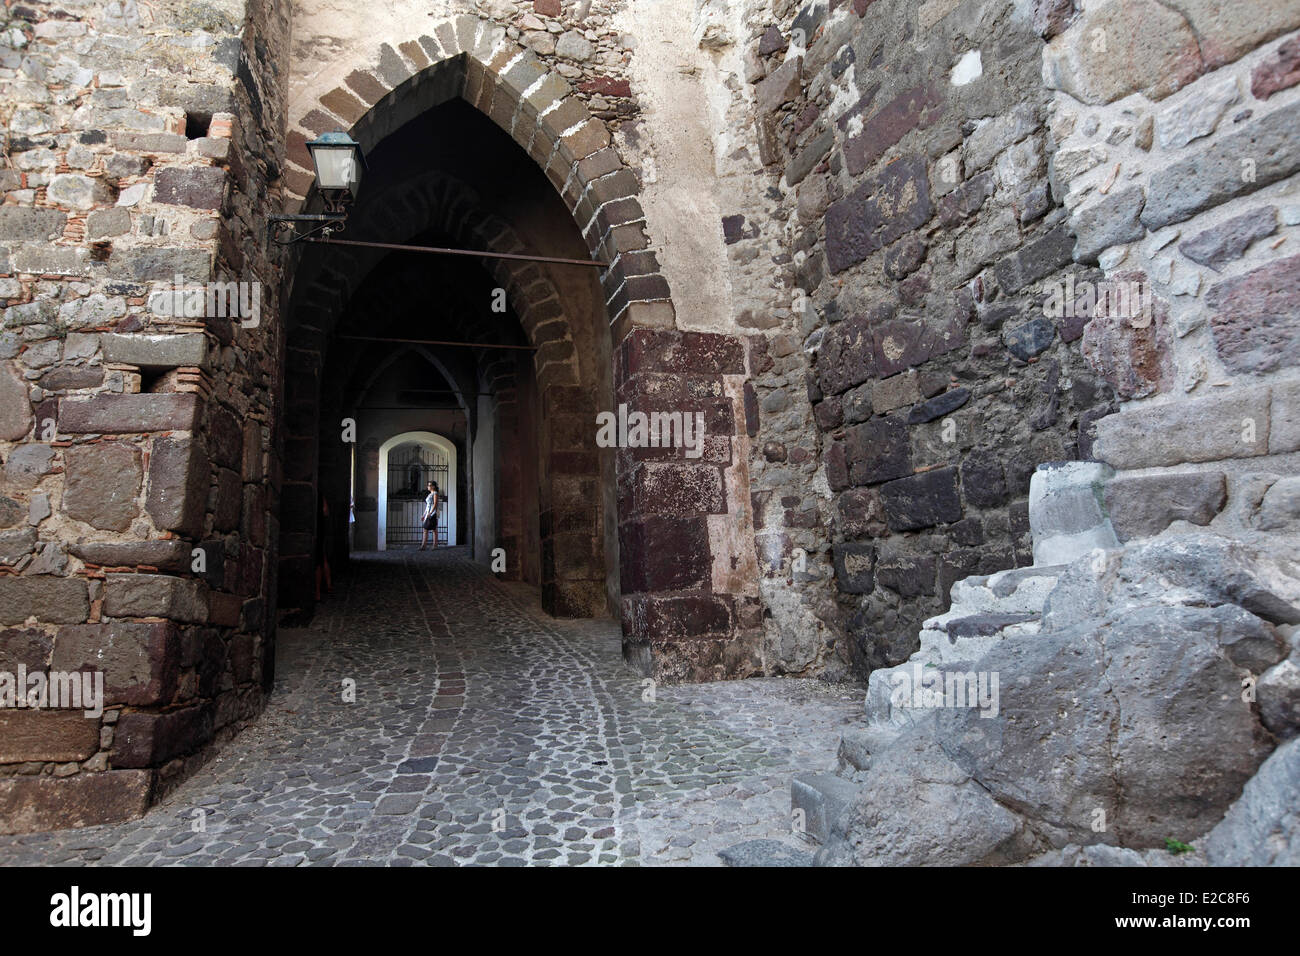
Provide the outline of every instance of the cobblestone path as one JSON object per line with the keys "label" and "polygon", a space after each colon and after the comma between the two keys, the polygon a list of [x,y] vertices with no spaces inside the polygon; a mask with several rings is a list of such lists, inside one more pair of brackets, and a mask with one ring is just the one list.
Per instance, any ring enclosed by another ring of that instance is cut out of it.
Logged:
{"label": "cobblestone path", "polygon": [[[390,552],[360,556],[338,594],[321,606],[309,629],[281,631],[275,693],[260,719],[139,822],[0,839],[0,863],[267,865],[580,865],[721,864],[716,851],[748,839],[778,839],[800,848],[790,831],[789,778],[793,771],[826,769],[842,728],[861,715],[861,687],[777,679],[656,688],[652,700],[641,680],[623,665],[616,622],[555,620],[542,613],[534,588],[499,582],[457,548],[433,552]],[[355,681],[355,702],[344,703],[345,681]]]}

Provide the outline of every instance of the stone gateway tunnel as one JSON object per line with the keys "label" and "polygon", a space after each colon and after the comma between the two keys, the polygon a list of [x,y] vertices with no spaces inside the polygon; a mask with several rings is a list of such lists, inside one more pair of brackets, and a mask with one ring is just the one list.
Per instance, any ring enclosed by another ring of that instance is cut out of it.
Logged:
{"label": "stone gateway tunnel", "polygon": [[[219,850],[198,833],[175,855],[194,862],[365,860],[751,863],[793,858],[821,864],[1142,863],[1184,833],[1210,863],[1300,863],[1294,816],[1278,815],[1300,790],[1300,199],[1300,6],[1284,0],[383,0],[361,5],[333,0],[6,1],[0,25],[0,317],[0,861],[76,861],[60,833],[96,827],[105,862],[160,862],[175,819],[226,814]],[[334,133],[356,142],[365,167],[343,202],[318,181],[312,148]],[[439,486],[437,546],[422,550],[426,482]],[[500,806],[511,822],[504,836],[475,822]]]}

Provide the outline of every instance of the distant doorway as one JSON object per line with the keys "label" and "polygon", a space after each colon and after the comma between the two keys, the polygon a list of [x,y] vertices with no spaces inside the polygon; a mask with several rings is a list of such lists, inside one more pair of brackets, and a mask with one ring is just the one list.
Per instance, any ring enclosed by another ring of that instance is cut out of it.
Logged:
{"label": "distant doorway", "polygon": [[381,445],[379,456],[379,475],[378,544],[381,551],[419,546],[423,537],[421,524],[428,481],[434,481],[441,492],[438,510],[438,545],[456,546],[456,485],[457,465],[455,444],[431,432],[406,432],[392,437]]}

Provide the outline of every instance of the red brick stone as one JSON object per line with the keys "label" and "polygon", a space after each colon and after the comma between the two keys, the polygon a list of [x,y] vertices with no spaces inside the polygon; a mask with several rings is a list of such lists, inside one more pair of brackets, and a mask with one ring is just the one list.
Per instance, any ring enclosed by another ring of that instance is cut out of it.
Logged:
{"label": "red brick stone", "polygon": [[707,520],[702,516],[686,518],[648,516],[620,526],[621,586],[624,593],[683,590],[703,587],[709,579],[711,564]]}
{"label": "red brick stone", "polygon": [[691,515],[707,513],[720,514],[726,512],[726,497],[721,475],[717,468],[709,465],[649,462],[641,465],[633,477],[632,513],[639,514]]}
{"label": "red brick stone", "polygon": [[153,776],[151,772],[140,770],[114,770],[97,773],[83,773],[64,778],[45,776],[22,776],[0,779],[0,833],[30,833],[61,827],[83,827],[131,820],[144,814],[149,802]]}
{"label": "red brick stone", "polygon": [[939,117],[944,99],[936,86],[929,84],[911,88],[898,95],[864,123],[861,132],[847,141],[844,147],[846,165],[851,175],[857,176],[912,130],[928,127]]}
{"label": "red brick stone", "polygon": [[1300,38],[1292,38],[1280,46],[1275,52],[1256,67],[1252,74],[1251,83],[1251,92],[1258,99],[1265,100],[1278,91],[1292,87],[1300,83]]}
{"label": "red brick stone", "polygon": [[1206,303],[1212,311],[1211,325],[1218,354],[1228,370],[1245,374],[1271,372],[1284,363],[1291,363],[1300,348],[1300,256],[1293,256],[1263,265],[1243,275],[1215,284],[1206,295]]}
{"label": "red brick stone", "polygon": [[99,746],[99,720],[85,717],[81,710],[0,709],[0,765],[36,761],[70,762],[86,760],[95,754]]}
{"label": "red brick stone", "polygon": [[610,97],[631,97],[631,88],[628,80],[605,76],[601,76],[584,82],[578,88],[583,92],[592,93]]}

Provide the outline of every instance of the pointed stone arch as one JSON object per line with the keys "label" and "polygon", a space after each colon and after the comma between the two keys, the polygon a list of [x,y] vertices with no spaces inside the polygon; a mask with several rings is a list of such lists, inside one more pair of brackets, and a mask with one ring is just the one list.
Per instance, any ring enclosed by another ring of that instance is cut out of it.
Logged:
{"label": "pointed stone arch", "polygon": [[[457,97],[464,100],[508,135],[533,160],[562,200],[592,258],[608,263],[600,278],[608,330],[608,379],[613,384],[612,404],[705,415],[707,435],[702,455],[687,457],[682,449],[620,449],[614,457],[617,533],[605,553],[619,553],[618,601],[624,636],[624,655],[634,667],[661,680],[701,680],[754,675],[763,671],[762,611],[758,596],[747,464],[756,408],[744,382],[750,361],[746,342],[729,335],[679,331],[670,288],[651,246],[637,178],[612,143],[609,131],[544,59],[510,40],[502,26],[465,14],[405,42],[380,45],[367,62],[354,65],[333,88],[310,94],[290,111],[285,182],[291,209],[312,208],[315,198],[307,140],[343,128],[368,150],[418,116]],[[544,343],[538,348],[542,415],[564,421],[567,437],[594,432],[593,397],[577,377],[566,381],[569,345],[559,343],[549,354]],[[494,265],[494,275],[512,280],[517,300],[537,310],[529,335],[536,346],[543,327],[567,339],[561,303],[550,303],[525,270],[515,274]],[[336,311],[353,283],[339,274],[317,283],[307,307]],[[575,517],[591,503],[580,474],[565,478],[567,506]],[[589,469],[593,450],[575,447],[551,456],[563,468]],[[542,539],[567,529],[570,512],[542,507]],[[476,236],[481,248],[515,251],[507,230]],[[564,560],[594,567],[593,554],[565,548]],[[543,602],[549,608],[565,608],[543,577]],[[554,559],[564,543],[557,537],[548,554]],[[503,398],[516,401],[503,376]],[[573,592],[579,603],[593,595]]]}
{"label": "pointed stone arch", "polygon": [[509,39],[504,27],[468,14],[438,24],[431,32],[398,45],[382,44],[367,62],[348,73],[341,84],[314,97],[291,113],[286,143],[288,163],[285,181],[290,208],[303,208],[314,195],[314,175],[306,143],[313,137],[338,129],[348,130],[366,152],[418,115],[453,98],[462,98],[510,135],[546,175],[574,218],[593,257],[610,263],[602,279],[614,342],[619,342],[631,326],[673,327],[675,318],[669,286],[652,251],[643,210],[638,199],[639,182],[618,153],[602,120],[592,116],[568,83],[537,54]]}

